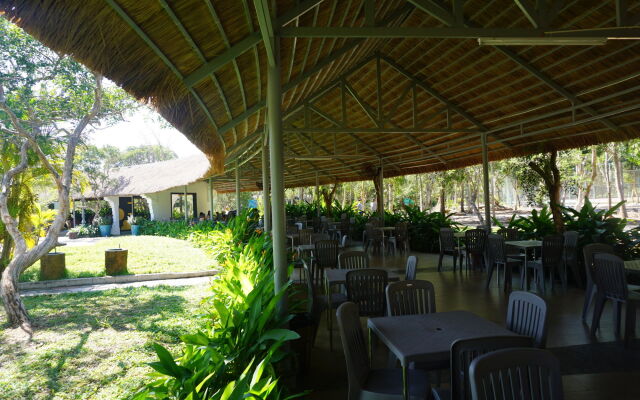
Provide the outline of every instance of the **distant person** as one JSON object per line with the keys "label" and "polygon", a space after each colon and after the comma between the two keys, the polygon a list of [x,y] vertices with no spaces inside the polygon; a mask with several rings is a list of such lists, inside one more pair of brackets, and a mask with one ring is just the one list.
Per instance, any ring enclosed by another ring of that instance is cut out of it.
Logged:
{"label": "distant person", "polygon": [[202,212],[200,212],[199,215],[199,221],[205,221],[205,214]]}
{"label": "distant person", "polygon": [[358,202],[357,205],[357,209],[361,212],[365,211],[364,210],[364,204],[363,206],[362,202]]}
{"label": "distant person", "polygon": [[211,212],[210,209],[207,213],[206,220],[211,220]]}

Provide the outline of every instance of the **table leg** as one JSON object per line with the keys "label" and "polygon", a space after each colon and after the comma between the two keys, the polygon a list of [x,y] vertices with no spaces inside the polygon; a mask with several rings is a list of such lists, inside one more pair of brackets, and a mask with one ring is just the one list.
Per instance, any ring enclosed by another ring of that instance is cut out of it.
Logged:
{"label": "table leg", "polygon": [[405,400],[409,400],[408,385],[407,366],[403,364],[402,369],[402,377],[403,383],[402,381],[403,389],[403,399]]}
{"label": "table leg", "polygon": [[372,368],[373,368],[373,359],[372,361],[373,354],[373,350],[372,337],[373,337],[371,328],[369,328],[368,331],[368,343],[369,367]]}
{"label": "table leg", "polygon": [[326,296],[328,305],[327,304],[328,321],[327,321],[329,333],[330,349],[331,352],[333,350],[333,346],[332,323],[332,313],[333,311],[331,297],[331,289],[328,281],[325,276],[325,278]]}
{"label": "table leg", "polygon": [[525,252],[524,267],[523,265],[524,270],[523,277],[523,281],[521,285],[523,289],[528,291],[529,290],[528,279],[528,270],[527,266],[528,256],[529,253],[528,248],[525,248]]}

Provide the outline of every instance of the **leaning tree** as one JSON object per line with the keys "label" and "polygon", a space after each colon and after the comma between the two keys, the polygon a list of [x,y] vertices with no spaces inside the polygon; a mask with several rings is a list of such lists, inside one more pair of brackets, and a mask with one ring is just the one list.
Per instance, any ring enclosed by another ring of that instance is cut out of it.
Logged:
{"label": "leaning tree", "polygon": [[[114,86],[103,87],[102,78],[68,57],[53,52],[15,26],[0,17],[0,132],[4,141],[10,142],[17,151],[14,157],[0,167],[0,220],[13,241],[13,252],[9,263],[3,271],[0,286],[2,300],[10,325],[31,332],[31,322],[19,294],[17,285],[20,274],[54,247],[57,243],[58,236],[68,216],[70,194],[76,149],[82,142],[84,135],[99,123],[110,123],[121,119],[123,112],[136,103],[121,90]],[[59,210],[44,239],[31,247],[26,239],[26,232],[20,229],[20,217],[9,203],[10,194],[22,181],[20,177],[32,169],[46,171],[56,188]]]}

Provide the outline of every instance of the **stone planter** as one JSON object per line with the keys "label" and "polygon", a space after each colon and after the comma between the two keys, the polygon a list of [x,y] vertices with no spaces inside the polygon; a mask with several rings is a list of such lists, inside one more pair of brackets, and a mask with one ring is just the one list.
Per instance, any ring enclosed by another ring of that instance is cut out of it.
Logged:
{"label": "stone planter", "polygon": [[112,225],[99,225],[100,233],[102,237],[106,237],[110,236],[111,232],[111,229]]}
{"label": "stone planter", "polygon": [[127,262],[128,250],[124,249],[106,249],[105,252],[105,267],[107,275],[121,275],[127,273]]}
{"label": "stone planter", "polygon": [[68,234],[68,238],[71,239],[77,239],[78,235],[78,232],[69,232]]}
{"label": "stone planter", "polygon": [[56,280],[64,278],[65,274],[65,253],[57,252],[53,252],[44,255],[40,260],[40,280]]}
{"label": "stone planter", "polygon": [[139,231],[140,225],[131,225],[131,232],[133,236],[137,236],[139,235]]}

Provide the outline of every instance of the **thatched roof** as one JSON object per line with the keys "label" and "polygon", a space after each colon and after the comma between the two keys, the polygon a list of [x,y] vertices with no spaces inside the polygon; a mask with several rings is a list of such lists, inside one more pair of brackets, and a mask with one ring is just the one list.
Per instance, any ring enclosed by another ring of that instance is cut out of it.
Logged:
{"label": "thatched roof", "polygon": [[209,160],[204,155],[195,155],[189,157],[119,168],[112,171],[105,192],[97,194],[92,192],[83,194],[87,198],[110,196],[130,196],[154,193],[177,187],[181,190],[183,186],[202,180],[207,174],[209,167]]}
{"label": "thatched roof", "polygon": [[[610,40],[603,46],[480,46],[475,38],[436,38],[440,28],[470,28],[531,30],[533,20],[512,0],[467,0],[461,14],[452,9],[453,2],[386,0],[373,2],[375,25],[400,28],[417,26],[434,33],[429,37],[312,37],[317,33],[295,30],[299,27],[364,27],[368,2],[360,0],[278,0],[267,4],[275,4],[275,27],[282,34],[280,51],[286,155],[285,186],[314,185],[317,172],[321,183],[369,178],[383,159],[386,176],[442,170],[481,162],[480,132],[488,132],[490,160],[521,155],[639,137],[640,109],[640,48],[637,40]],[[260,150],[264,132],[267,58],[252,0],[0,0],[0,11],[52,49],[69,54],[153,106],[208,156],[214,172],[229,171],[236,159],[242,163],[243,189],[255,189],[261,175]],[[607,36],[631,35],[635,30],[619,26],[637,25],[640,2],[625,2],[629,8],[618,13],[615,1],[571,1],[547,13],[549,28],[539,31],[613,29]],[[216,181],[217,190],[232,190],[231,175]],[[521,1],[522,6],[539,2]],[[583,30],[574,35],[594,33]]]}

